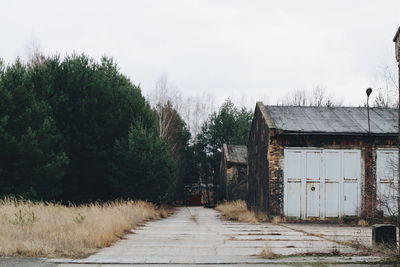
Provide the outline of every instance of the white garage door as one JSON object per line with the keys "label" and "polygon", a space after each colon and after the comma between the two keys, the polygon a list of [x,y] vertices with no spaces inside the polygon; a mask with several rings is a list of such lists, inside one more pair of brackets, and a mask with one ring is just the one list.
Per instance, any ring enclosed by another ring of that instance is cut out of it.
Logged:
{"label": "white garage door", "polygon": [[361,154],[359,150],[308,149],[288,148],[284,150],[284,211],[286,216],[302,218],[318,218],[348,216],[354,216],[359,214],[361,190],[360,186],[361,176]]}
{"label": "white garage door", "polygon": [[398,149],[377,149],[377,167],[376,171],[377,185],[377,195],[379,206],[386,216],[393,215],[397,214],[397,179],[398,161]]}

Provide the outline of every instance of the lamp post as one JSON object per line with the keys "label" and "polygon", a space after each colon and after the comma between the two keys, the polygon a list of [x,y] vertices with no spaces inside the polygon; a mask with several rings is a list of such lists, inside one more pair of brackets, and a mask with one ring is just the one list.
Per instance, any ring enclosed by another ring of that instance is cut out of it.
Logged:
{"label": "lamp post", "polygon": [[372,92],[372,89],[371,88],[367,88],[366,90],[367,98],[367,109],[368,125],[368,134],[370,134],[370,121],[369,106],[369,97]]}
{"label": "lamp post", "polygon": [[[397,108],[398,110],[398,145],[399,149],[398,166],[397,193],[397,227],[399,227],[400,225],[400,195],[399,191],[400,181],[400,35],[400,27],[399,27],[393,39],[393,42],[395,42],[395,52],[396,60],[398,64],[398,75],[399,81],[398,85],[399,95],[399,100]],[[400,231],[399,234],[398,238],[400,241]]]}

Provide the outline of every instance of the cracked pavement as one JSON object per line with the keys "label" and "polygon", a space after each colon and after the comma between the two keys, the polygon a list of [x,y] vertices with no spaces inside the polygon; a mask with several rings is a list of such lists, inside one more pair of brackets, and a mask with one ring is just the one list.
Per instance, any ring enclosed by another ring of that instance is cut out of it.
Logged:
{"label": "cracked pavement", "polygon": [[[78,264],[121,264],[246,264],[256,263],[279,262],[285,263],[296,261],[295,257],[284,257],[274,260],[262,259],[257,256],[266,245],[275,253],[283,256],[305,254],[331,253],[337,255],[334,262],[355,262],[376,261],[380,258],[359,256],[363,251],[343,243],[343,241],[350,241],[369,246],[371,242],[371,229],[363,227],[342,227],[335,225],[298,224],[278,224],[264,223],[255,225],[221,220],[216,210],[199,207],[181,207],[171,216],[165,219],[149,222],[142,226],[135,229],[133,234],[129,234],[112,246],[102,249],[97,253],[86,258],[74,260],[68,259],[54,259],[47,262],[59,263],[62,267]],[[298,261],[304,261],[308,257],[299,257]],[[325,257],[319,256],[318,259],[323,261]]]}

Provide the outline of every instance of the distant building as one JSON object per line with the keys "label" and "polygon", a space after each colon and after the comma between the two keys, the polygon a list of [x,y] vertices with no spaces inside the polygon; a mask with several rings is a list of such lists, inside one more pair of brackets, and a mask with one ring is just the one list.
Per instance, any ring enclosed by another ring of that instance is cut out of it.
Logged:
{"label": "distant building", "polygon": [[236,200],[240,199],[245,200],[247,196],[247,147],[244,145],[229,145],[223,144],[222,154],[220,168],[220,186],[221,198],[227,200]]}
{"label": "distant building", "polygon": [[397,109],[370,108],[370,133],[368,129],[367,108],[361,107],[304,107],[282,106],[266,106],[261,102],[257,102],[248,143],[248,203],[251,207],[263,210],[270,214],[302,219],[316,218],[320,219],[350,216],[368,216],[389,215],[397,210],[396,197],[393,186],[397,181],[398,143],[397,139],[398,127],[398,113]]}

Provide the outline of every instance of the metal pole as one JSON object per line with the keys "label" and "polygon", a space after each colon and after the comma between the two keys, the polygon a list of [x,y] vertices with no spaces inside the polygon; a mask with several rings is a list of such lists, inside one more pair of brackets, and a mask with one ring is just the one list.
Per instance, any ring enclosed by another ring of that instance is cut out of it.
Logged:
{"label": "metal pole", "polygon": [[371,88],[367,88],[366,90],[367,98],[367,109],[368,125],[368,132],[370,135],[370,121],[369,106],[369,97],[372,92],[372,89]]}
{"label": "metal pole", "polygon": [[368,132],[370,135],[370,122],[369,107],[369,102],[368,104],[369,97],[367,97],[367,107],[368,121]]}
{"label": "metal pole", "polygon": [[[398,89],[399,93],[398,97],[398,101],[399,101],[397,106],[398,112],[398,150],[399,148],[398,155],[398,170],[397,189],[397,229],[400,225],[400,191],[399,193],[400,185],[400,61],[398,64],[398,80],[399,78]],[[397,243],[400,241],[400,231],[399,231]],[[398,249],[398,253],[400,254],[400,246]]]}

